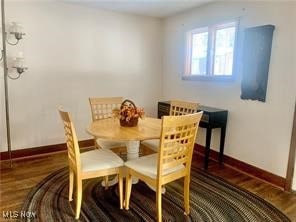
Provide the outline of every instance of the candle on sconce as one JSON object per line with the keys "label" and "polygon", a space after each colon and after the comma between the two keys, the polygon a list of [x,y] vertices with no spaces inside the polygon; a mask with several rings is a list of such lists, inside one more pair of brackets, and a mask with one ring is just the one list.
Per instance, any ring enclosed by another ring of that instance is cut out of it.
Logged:
{"label": "candle on sconce", "polygon": [[11,33],[15,33],[17,31],[16,28],[16,22],[11,22],[10,27],[10,31]]}
{"label": "candle on sconce", "polygon": [[[22,23],[12,22],[10,28],[10,34],[14,35],[17,40],[18,40],[22,39],[23,35],[25,35],[24,31],[23,33],[23,28],[21,24]],[[18,43],[13,44],[15,43],[8,43],[12,45],[14,45]]]}
{"label": "candle on sconce", "polygon": [[15,58],[13,67],[20,68],[24,67],[23,66],[23,59],[19,58]]}
{"label": "candle on sconce", "polygon": [[18,54],[16,58],[15,56],[13,67],[23,68],[24,66],[24,59],[23,52],[18,52]]}
{"label": "candle on sconce", "polygon": [[11,32],[14,33],[22,33],[23,32],[23,28],[21,23],[16,22],[12,22],[11,25]]}
{"label": "candle on sconce", "polygon": [[16,26],[16,31],[20,33],[23,33],[23,27],[21,23],[17,23]]}

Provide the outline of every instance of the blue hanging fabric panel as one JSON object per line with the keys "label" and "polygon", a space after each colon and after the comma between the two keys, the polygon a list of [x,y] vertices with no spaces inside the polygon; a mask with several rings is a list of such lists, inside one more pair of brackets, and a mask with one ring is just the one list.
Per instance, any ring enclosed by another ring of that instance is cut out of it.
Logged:
{"label": "blue hanging fabric panel", "polygon": [[245,29],[244,36],[243,59],[243,69],[241,87],[241,99],[246,99],[257,100],[265,103],[266,98],[266,94],[267,88],[269,67],[271,51],[273,34],[275,27],[274,25],[264,25]]}

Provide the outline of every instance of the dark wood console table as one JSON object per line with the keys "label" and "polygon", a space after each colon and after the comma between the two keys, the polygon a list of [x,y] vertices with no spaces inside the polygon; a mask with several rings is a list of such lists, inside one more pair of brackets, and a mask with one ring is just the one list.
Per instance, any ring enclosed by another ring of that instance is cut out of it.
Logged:
{"label": "dark wood console table", "polygon": [[[220,165],[223,161],[223,157],[225,140],[226,128],[228,112],[227,110],[200,105],[198,108],[198,111],[203,111],[203,114],[199,127],[206,128],[206,136],[205,155],[204,168],[206,169],[208,168],[208,164],[210,151],[210,146],[212,131],[212,129],[217,128],[221,128],[220,142],[219,161]],[[164,115],[169,115],[170,105],[170,101],[160,101],[162,102],[158,102],[158,118],[160,118]]]}

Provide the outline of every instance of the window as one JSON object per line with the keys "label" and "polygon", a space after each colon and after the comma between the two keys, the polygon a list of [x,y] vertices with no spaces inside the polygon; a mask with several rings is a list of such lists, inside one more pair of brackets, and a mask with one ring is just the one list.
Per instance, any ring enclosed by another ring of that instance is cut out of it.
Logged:
{"label": "window", "polygon": [[197,29],[189,31],[187,34],[187,46],[186,67],[185,72],[184,79],[220,79],[231,78],[233,74],[233,68],[235,49],[235,45],[237,26],[237,22],[231,22],[220,25],[215,25]]}

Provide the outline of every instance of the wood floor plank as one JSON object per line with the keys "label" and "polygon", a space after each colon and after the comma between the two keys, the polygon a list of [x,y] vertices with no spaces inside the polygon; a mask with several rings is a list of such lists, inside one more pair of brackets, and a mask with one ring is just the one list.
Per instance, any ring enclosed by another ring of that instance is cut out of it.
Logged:
{"label": "wood floor plank", "polygon": [[[32,158],[13,160],[13,169],[9,168],[9,163],[4,161],[0,162],[1,169],[0,170],[0,211],[19,211],[29,191],[39,183],[43,179],[51,173],[68,165],[66,152],[59,152]],[[220,165],[214,161],[210,161],[208,170],[209,172],[253,193],[266,200],[285,213],[292,221],[296,221],[296,194],[288,193],[261,180],[257,179],[231,168],[231,167]],[[193,160],[194,165],[201,168],[203,167],[203,158],[195,153]],[[147,153],[147,149],[143,153]]]}

